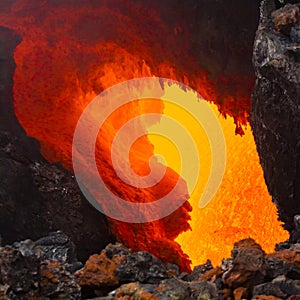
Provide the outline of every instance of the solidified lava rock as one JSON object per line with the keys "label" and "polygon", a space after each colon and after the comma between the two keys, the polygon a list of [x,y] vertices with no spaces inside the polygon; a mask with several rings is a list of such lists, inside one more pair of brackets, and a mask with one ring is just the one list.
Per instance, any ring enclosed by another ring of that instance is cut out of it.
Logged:
{"label": "solidified lava rock", "polygon": [[51,164],[42,159],[38,160],[32,160],[22,150],[22,139],[16,138],[12,133],[4,132],[0,132],[0,232],[3,238],[3,243],[10,243],[17,239],[21,239],[28,238],[37,239],[51,231],[59,230],[61,229],[70,236],[78,248],[78,255],[83,261],[91,254],[103,248],[109,242],[115,240],[109,228],[105,217],[91,206],[82,195],[73,176],[67,171],[57,164]]}
{"label": "solidified lava rock", "polygon": [[[232,251],[232,257],[223,260],[221,268],[214,268],[208,263],[196,267],[191,275],[183,273],[174,272],[175,267],[160,261],[148,252],[133,252],[121,245],[108,245],[96,259],[92,259],[87,262],[84,268],[76,273],[79,283],[86,279],[84,288],[90,287],[90,291],[94,290],[94,295],[103,295],[98,300],[119,299],[156,299],[160,300],[175,299],[190,300],[233,299],[237,300],[248,299],[274,300],[279,299],[292,299],[298,294],[300,271],[297,261],[293,255],[286,255],[285,250],[266,255],[260,246],[252,239],[246,239],[236,243]],[[153,271],[152,266],[156,266],[154,270],[160,270],[161,276],[157,276]],[[99,282],[102,279],[102,284],[95,285],[95,281]],[[113,265],[113,268],[106,268],[107,265]],[[291,249],[296,245],[290,244]],[[113,282],[108,278],[115,278]],[[105,294],[108,290],[112,291]]]}
{"label": "solidified lava rock", "polygon": [[232,252],[233,259],[231,268],[223,274],[223,282],[233,289],[240,287],[252,288],[253,286],[263,282],[266,273],[265,268],[265,263],[264,258],[265,254],[261,247],[257,244],[251,239],[247,239],[235,244],[235,247]]}
{"label": "solidified lava rock", "polygon": [[[94,253],[83,266],[76,258],[76,252],[72,241],[61,232],[55,232],[34,242],[30,240],[15,243],[11,246],[0,247],[0,299],[83,299],[112,300],[116,299],[129,300],[146,299],[157,300],[236,300],[249,299],[272,300],[281,299],[296,300],[300,292],[300,269],[295,255],[287,255],[286,249],[272,254],[266,254],[254,240],[250,239],[243,240],[235,244],[231,258],[224,259],[221,267],[212,268],[209,262],[201,266],[196,267],[189,279],[186,273],[178,274],[179,267],[163,262],[148,252],[134,252],[120,244],[109,244],[99,255]],[[290,249],[295,249],[296,245],[290,244]]]}
{"label": "solidified lava rock", "polygon": [[73,176],[58,164],[51,164],[44,160],[39,152],[39,145],[37,141],[27,136],[18,122],[14,113],[12,90],[15,65],[13,58],[13,52],[20,39],[13,31],[0,26],[0,152],[0,234],[4,244],[28,238],[35,239],[45,235],[50,231],[62,230],[70,236],[78,249],[78,255],[80,259],[85,260],[91,254],[104,248],[106,244],[115,240],[108,227],[106,217],[93,208],[82,195]]}
{"label": "solidified lava rock", "polygon": [[273,21],[278,31],[288,36],[290,35],[291,31],[292,28],[297,26],[299,22],[299,7],[295,5],[287,4],[286,6],[280,9],[273,12],[271,16],[272,16]]}
{"label": "solidified lava rock", "polygon": [[5,288],[4,294],[10,299],[28,299],[31,297],[36,297],[33,299],[81,299],[81,289],[74,276],[67,268],[77,263],[74,245],[67,236],[60,232],[56,232],[49,235],[38,241],[34,242],[30,240],[15,243],[11,246],[7,246],[0,248],[0,265],[1,283]]}
{"label": "solidified lava rock", "polygon": [[284,227],[291,232],[295,227],[293,216],[300,213],[300,125],[300,51],[299,10],[300,4],[288,4],[276,12],[274,1],[262,1],[261,18],[255,41],[253,60],[257,78],[253,94],[251,124],[267,186],[279,211],[279,218],[285,223]]}
{"label": "solidified lava rock", "polygon": [[84,289],[85,293],[101,295],[119,286],[119,279],[116,274],[117,267],[121,265],[125,258],[125,256],[115,255],[111,258],[107,257],[107,256],[104,250],[99,255],[97,254],[92,255],[87,261],[83,269],[76,272],[77,281]]}

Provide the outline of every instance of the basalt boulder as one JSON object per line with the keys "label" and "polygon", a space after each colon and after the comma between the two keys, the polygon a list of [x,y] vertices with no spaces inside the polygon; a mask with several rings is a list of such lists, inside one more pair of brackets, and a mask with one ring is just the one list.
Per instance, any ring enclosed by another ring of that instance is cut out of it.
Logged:
{"label": "basalt boulder", "polygon": [[255,39],[253,61],[257,78],[253,93],[251,123],[253,132],[265,178],[266,183],[273,200],[277,206],[280,220],[284,221],[284,227],[291,232],[295,230],[294,216],[300,213],[300,88],[300,20],[299,12],[300,1],[292,1],[299,3],[293,4],[289,3],[276,11],[275,1],[270,1],[262,1],[260,22]]}

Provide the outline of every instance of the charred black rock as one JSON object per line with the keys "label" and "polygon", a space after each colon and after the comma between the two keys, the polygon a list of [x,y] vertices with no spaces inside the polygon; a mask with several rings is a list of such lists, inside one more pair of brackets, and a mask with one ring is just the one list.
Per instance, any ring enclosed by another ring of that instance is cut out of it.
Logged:
{"label": "charred black rock", "polygon": [[[252,109],[251,124],[267,186],[279,211],[279,218],[285,223],[284,227],[291,232],[295,227],[293,219],[296,214],[300,214],[300,186],[299,181],[300,173],[300,68],[299,43],[295,33],[298,29],[299,17],[299,4],[290,5],[282,8],[278,14],[273,12],[273,16],[286,16],[274,21],[271,16],[272,12],[267,5],[273,1],[262,1],[262,14],[254,45],[253,61],[257,77],[252,99]],[[283,33],[281,28],[285,28]]]}
{"label": "charred black rock", "polygon": [[288,279],[283,275],[281,275],[276,278],[271,282],[266,283],[256,286],[253,291],[253,295],[261,295],[274,296],[280,298],[286,299],[289,296],[295,295],[299,295],[300,293],[300,281],[298,280],[294,280]]}
{"label": "charred black rock", "polygon": [[295,27],[299,25],[299,7],[295,5],[288,4],[282,8],[275,11],[271,14],[273,23],[274,23],[276,28],[279,32],[288,36],[290,36],[291,30],[293,28],[297,28]]}
{"label": "charred black rock", "polygon": [[51,164],[44,160],[39,151],[39,143],[35,140],[26,136],[15,115],[13,104],[13,78],[15,67],[13,56],[14,49],[21,40],[12,30],[0,27],[0,152],[0,233],[5,244],[29,238],[34,239],[47,235],[49,231],[62,230],[71,237],[78,250],[79,259],[86,260],[89,255],[102,249],[110,242],[114,242],[115,238],[108,228],[106,217],[92,207],[81,193],[73,176],[58,164]]}
{"label": "charred black rock", "polygon": [[142,283],[146,282],[149,283],[158,283],[164,279],[170,278],[170,275],[168,274],[166,265],[159,259],[147,252],[135,252],[127,255],[125,263],[118,267],[116,271],[116,275],[120,282],[124,283],[129,282],[133,282],[138,281]]}
{"label": "charred black rock", "polygon": [[300,43],[300,25],[295,25],[297,26],[292,27],[290,33],[291,40],[295,43]]}
{"label": "charred black rock", "polygon": [[186,281],[191,281],[198,280],[206,271],[214,269],[213,268],[213,267],[210,260],[206,260],[208,261],[204,264],[194,267],[194,268],[191,274],[186,274],[182,279]]}
{"label": "charred black rock", "polygon": [[7,246],[0,248],[0,261],[1,281],[6,287],[5,293],[9,299],[27,299],[30,297],[46,297],[46,299],[81,299],[81,290],[74,277],[67,269],[67,262],[72,263],[76,263],[76,258],[74,246],[67,236],[60,232],[53,233],[37,242],[29,240],[14,243],[12,246]]}
{"label": "charred black rock", "polygon": [[107,257],[111,259],[112,259],[114,255],[125,256],[126,256],[132,253],[133,252],[122,244],[121,243],[117,243],[115,244],[110,244],[105,247],[105,252]]}
{"label": "charred black rock", "polygon": [[[10,133],[0,131],[0,231],[4,243],[11,243],[15,240],[19,240],[28,238],[35,239],[45,235],[50,231],[62,230],[68,234],[72,239],[78,250],[78,255],[81,260],[87,259],[89,255],[104,248],[107,243],[115,240],[108,227],[106,217],[93,208],[81,193],[73,176],[58,164],[50,164],[40,157],[40,160],[33,160],[23,143],[24,138],[17,138]],[[34,147],[35,143],[31,145]]]}
{"label": "charred black rock", "polygon": [[82,265],[76,259],[73,245],[69,238],[59,231],[33,242],[29,240],[16,243],[12,246],[0,247],[0,295],[8,296],[12,299],[28,299],[25,297],[44,297],[48,299],[79,299],[79,294],[84,299],[96,297],[100,300],[125,299],[153,299],[167,300],[171,299],[194,300],[221,300],[241,296],[247,299],[261,295],[278,297],[284,299],[298,295],[300,291],[300,258],[295,250],[287,250],[267,255],[253,239],[247,239],[236,243],[233,252],[234,258],[223,259],[222,268],[211,268],[210,261],[195,268],[196,273],[188,279],[188,274],[182,281],[182,274],[178,274],[178,267],[161,261],[149,253],[145,252],[134,252],[120,244],[114,245],[110,244],[99,254],[92,255],[83,268],[78,270]]}
{"label": "charred black rock", "polygon": [[266,276],[272,279],[273,279],[281,275],[286,275],[290,272],[295,268],[293,265],[289,264],[286,262],[277,258],[266,258],[265,260]]}
{"label": "charred black rock", "polygon": [[75,246],[71,239],[62,232],[61,231],[51,233],[47,236],[39,239],[35,241],[35,245],[40,246],[43,251],[43,256],[44,260],[56,260],[62,263],[67,263],[71,264],[77,261],[76,254]]}

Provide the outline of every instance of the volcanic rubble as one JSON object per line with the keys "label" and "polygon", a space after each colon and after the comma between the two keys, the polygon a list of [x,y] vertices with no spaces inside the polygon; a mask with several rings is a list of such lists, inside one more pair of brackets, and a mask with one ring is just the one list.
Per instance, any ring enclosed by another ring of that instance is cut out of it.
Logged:
{"label": "volcanic rubble", "polygon": [[[292,238],[285,242],[277,245],[274,253],[268,254],[252,239],[246,239],[235,243],[231,257],[223,259],[220,265],[214,268],[209,260],[204,264],[195,267],[191,273],[180,272],[179,267],[173,264],[165,263],[148,252],[134,252],[119,243],[115,244],[108,244],[101,253],[90,256],[84,266],[76,257],[76,252],[74,244],[64,233],[57,231],[35,241],[27,240],[0,247],[0,299],[97,299],[101,300],[118,299],[130,300],[141,299],[176,299],[180,300],[228,299],[270,299],[287,299],[291,300],[300,299],[300,231],[294,233]],[[300,215],[294,219],[299,231],[300,225]]]}

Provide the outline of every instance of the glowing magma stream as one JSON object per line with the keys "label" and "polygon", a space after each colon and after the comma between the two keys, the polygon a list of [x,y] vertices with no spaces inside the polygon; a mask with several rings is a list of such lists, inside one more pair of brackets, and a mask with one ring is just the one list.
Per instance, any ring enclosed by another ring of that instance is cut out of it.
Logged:
{"label": "glowing magma stream", "polygon": [[[283,230],[277,216],[277,210],[271,199],[264,181],[263,174],[250,126],[245,131],[245,136],[234,135],[235,126],[232,118],[223,119],[215,105],[211,103],[211,108],[215,113],[221,125],[226,141],[226,167],[223,179],[217,193],[206,207],[199,209],[199,202],[206,187],[211,168],[212,158],[209,137],[198,122],[192,117],[191,112],[200,114],[199,100],[195,94],[187,91],[183,97],[190,108],[188,112],[168,101],[164,101],[164,114],[173,117],[185,127],[196,143],[200,158],[200,171],[196,187],[194,190],[190,178],[184,175],[181,170],[180,156],[178,150],[171,140],[161,136],[149,135],[150,140],[154,146],[154,153],[162,155],[168,166],[175,170],[186,180],[190,196],[189,201],[193,208],[190,221],[191,229],[179,235],[176,240],[182,247],[183,251],[189,255],[193,265],[204,263],[209,257],[215,265],[220,263],[221,259],[229,256],[234,242],[240,239],[251,237],[261,244],[266,252],[274,251],[274,245],[288,237],[287,232]],[[177,86],[171,86],[166,89],[165,99],[170,99],[174,93],[180,93]],[[190,160],[190,170],[192,176],[198,162],[191,155]],[[167,126],[162,119],[160,123],[150,127],[149,132],[155,128]],[[172,127],[167,129],[172,132]]]}

